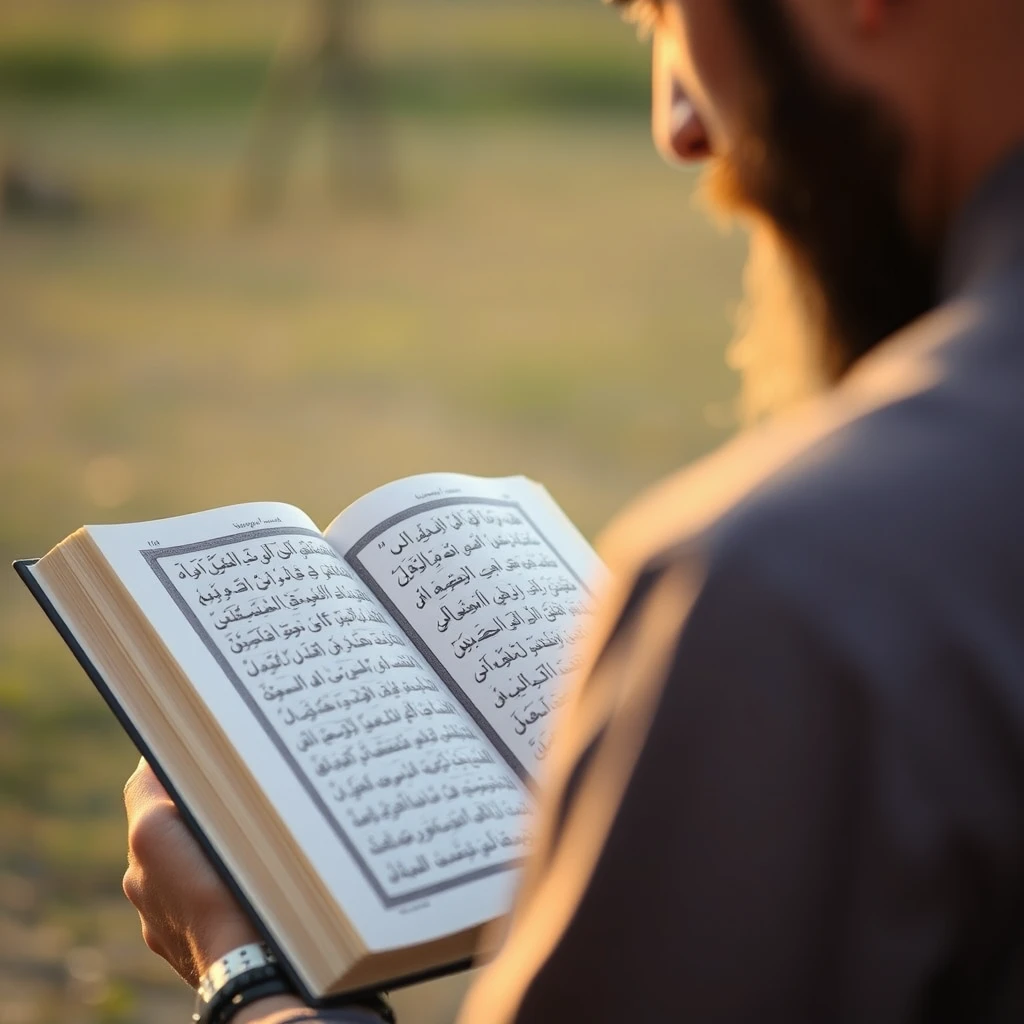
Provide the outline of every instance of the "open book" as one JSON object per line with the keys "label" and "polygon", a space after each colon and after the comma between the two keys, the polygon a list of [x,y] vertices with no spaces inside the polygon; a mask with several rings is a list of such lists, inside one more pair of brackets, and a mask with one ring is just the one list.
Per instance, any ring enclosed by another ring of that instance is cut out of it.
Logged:
{"label": "open book", "polygon": [[481,927],[507,910],[518,865],[530,844],[532,782],[540,773],[567,678],[579,664],[578,643],[588,630],[592,583],[602,571],[595,554],[542,487],[523,478],[493,480],[434,473],[386,485],[351,505],[323,532],[298,508],[278,503],[247,504],[153,522],[81,528],[36,563],[18,563],[19,570],[148,759],[220,870],[252,913],[304,996],[311,1001],[439,972],[473,955]]}

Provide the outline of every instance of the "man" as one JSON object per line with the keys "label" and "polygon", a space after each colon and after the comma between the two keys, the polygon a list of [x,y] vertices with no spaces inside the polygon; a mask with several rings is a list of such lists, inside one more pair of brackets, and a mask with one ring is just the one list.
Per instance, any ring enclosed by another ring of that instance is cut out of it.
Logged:
{"label": "man", "polygon": [[[655,491],[612,530],[603,548],[618,581],[605,599],[603,637],[565,718],[541,812],[540,832],[502,950],[467,997],[465,1023],[521,1021],[865,1022],[1010,1021],[1024,1013],[1024,548],[1019,539],[1024,509],[1024,3],[1006,0],[664,0],[632,12],[654,28],[655,137],[672,156],[710,161],[712,194],[748,215],[783,256],[813,344],[821,396],[733,443],[726,451]],[[188,978],[253,933],[200,859],[146,768],[127,787],[133,858],[124,887],[140,910],[149,943]],[[294,999],[253,1003],[234,1020],[284,1021],[302,1013]]]}

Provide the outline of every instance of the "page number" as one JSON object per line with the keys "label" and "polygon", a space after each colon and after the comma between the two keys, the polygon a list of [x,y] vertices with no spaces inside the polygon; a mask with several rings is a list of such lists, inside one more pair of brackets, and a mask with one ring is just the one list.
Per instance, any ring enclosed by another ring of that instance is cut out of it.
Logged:
{"label": "page number", "polygon": [[149,540],[146,545],[150,548],[156,548],[161,546],[160,541],[156,540]]}

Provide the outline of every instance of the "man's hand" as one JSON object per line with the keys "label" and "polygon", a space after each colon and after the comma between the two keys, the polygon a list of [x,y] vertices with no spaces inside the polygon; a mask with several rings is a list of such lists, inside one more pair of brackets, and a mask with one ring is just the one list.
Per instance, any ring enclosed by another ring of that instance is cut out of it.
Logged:
{"label": "man's hand", "polygon": [[[164,958],[193,989],[212,962],[236,947],[261,940],[253,925],[211,866],[185,826],[173,804],[145,760],[141,760],[123,790],[128,818],[128,868],[122,881],[125,894],[139,912],[143,936],[149,948]],[[292,994],[259,999],[232,1016],[231,1024],[273,1024],[278,1020],[295,1021],[302,1015],[315,1023],[317,1015]]]}
{"label": "man's hand", "polygon": [[124,893],[140,913],[144,941],[155,952],[167,960],[182,978],[195,988],[210,963],[237,946],[260,940],[255,928],[217,875],[185,826],[167,794],[145,761],[141,760],[124,789],[128,823],[128,867],[123,880]]}

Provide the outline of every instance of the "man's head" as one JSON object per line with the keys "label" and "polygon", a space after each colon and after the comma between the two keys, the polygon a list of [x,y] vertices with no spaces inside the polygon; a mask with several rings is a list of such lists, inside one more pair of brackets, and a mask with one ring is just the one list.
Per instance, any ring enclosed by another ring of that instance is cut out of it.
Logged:
{"label": "man's head", "polygon": [[[1024,37],[1024,5],[1018,0],[777,0],[635,0],[631,12],[650,22],[654,32],[654,134],[661,150],[675,160],[710,160],[709,192],[717,207],[745,215],[753,223],[757,251],[752,267],[755,291],[767,287],[774,302],[755,301],[737,357],[762,377],[764,338],[790,349],[789,360],[812,349],[800,370],[834,382],[875,345],[931,308],[938,298],[940,249],[953,214],[988,168],[1024,135],[1024,111],[1017,109],[1019,90],[1004,96],[998,75],[1019,75]],[[797,346],[779,334],[795,330],[793,323],[769,325],[787,305],[797,304],[809,341]],[[792,301],[778,302],[780,282]]]}

